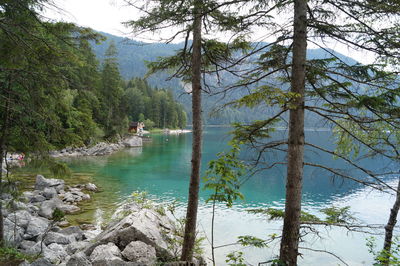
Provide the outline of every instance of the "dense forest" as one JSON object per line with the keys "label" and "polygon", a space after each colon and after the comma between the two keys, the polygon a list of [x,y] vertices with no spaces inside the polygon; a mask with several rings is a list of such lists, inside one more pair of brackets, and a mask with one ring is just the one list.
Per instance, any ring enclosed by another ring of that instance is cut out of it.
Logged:
{"label": "dense forest", "polygon": [[104,52],[103,63],[99,64],[89,42],[99,43],[105,40],[104,37],[87,29],[64,23],[46,23],[29,18],[28,14],[15,13],[15,7],[10,7],[7,19],[20,26],[2,31],[0,36],[1,66],[1,92],[0,105],[2,117],[0,123],[3,135],[9,136],[5,141],[9,150],[25,150],[30,147],[34,149],[41,148],[45,150],[70,146],[90,145],[102,139],[113,139],[127,132],[129,121],[144,121],[149,130],[153,127],[170,128],[184,127],[186,123],[186,115],[181,106],[175,102],[171,94],[163,89],[153,89],[142,79],[136,78],[126,82],[120,75],[116,47],[111,43]]}
{"label": "dense forest", "polygon": [[182,106],[183,105],[176,103],[170,90],[162,89],[153,89],[144,79],[138,78],[134,78],[128,82],[124,94],[123,100],[126,107],[127,113],[130,120],[144,122],[147,129],[152,129],[153,127],[162,128],[183,128],[186,126],[187,116]]}

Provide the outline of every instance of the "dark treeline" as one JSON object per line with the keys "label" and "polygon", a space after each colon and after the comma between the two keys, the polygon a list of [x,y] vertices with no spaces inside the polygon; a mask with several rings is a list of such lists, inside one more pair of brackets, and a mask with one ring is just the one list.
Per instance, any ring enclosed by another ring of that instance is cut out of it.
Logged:
{"label": "dark treeline", "polygon": [[174,99],[171,91],[164,89],[154,89],[150,87],[146,80],[139,78],[134,78],[127,83],[126,89],[124,95],[124,100],[130,120],[145,122],[146,128],[150,129],[154,127],[163,128],[182,128],[186,126],[187,117],[182,105],[177,103]]}

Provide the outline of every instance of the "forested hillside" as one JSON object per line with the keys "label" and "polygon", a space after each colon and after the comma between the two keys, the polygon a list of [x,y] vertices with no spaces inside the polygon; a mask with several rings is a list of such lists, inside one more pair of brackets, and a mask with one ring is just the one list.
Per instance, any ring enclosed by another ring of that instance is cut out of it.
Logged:
{"label": "forested hillside", "polygon": [[186,116],[181,105],[177,104],[170,93],[162,89],[153,89],[144,80],[136,78],[128,82],[119,74],[118,49],[112,43],[108,43],[100,64],[92,50],[90,42],[98,43],[105,39],[88,29],[78,27],[72,24],[42,22],[24,11],[20,11],[15,7],[5,21],[11,24],[20,25],[0,34],[1,71],[0,76],[1,91],[0,106],[1,119],[0,124],[2,140],[7,150],[24,151],[50,150],[70,146],[90,145],[104,139],[112,140],[127,133],[129,121],[143,120],[147,124],[147,128],[156,127],[184,127],[186,123]]}
{"label": "forested hillside", "polygon": [[[136,77],[142,78],[146,75],[147,71],[146,63],[154,61],[163,56],[170,56],[183,47],[183,43],[174,44],[156,43],[145,43],[126,38],[120,37],[106,33],[100,31],[100,34],[106,37],[106,41],[99,44],[92,43],[93,50],[99,60],[103,62],[106,49],[110,43],[115,43],[118,51],[116,58],[117,58],[121,74],[124,79],[130,79]],[[230,124],[236,122],[251,122],[249,121],[260,119],[260,115],[268,116],[271,110],[260,109],[256,111],[245,108],[234,108],[231,106],[224,106],[224,104],[241,97],[248,92],[242,89],[237,89],[225,94],[214,95],[205,93],[203,95],[203,118],[206,124]],[[172,93],[175,98],[183,105],[188,116],[189,123],[191,123],[191,104],[190,95],[185,92],[182,82],[176,78],[169,79],[170,73],[165,72],[152,75],[147,78],[148,83],[153,86],[165,88]],[[308,59],[319,59],[331,57],[333,55],[339,59],[351,65],[358,63],[351,58],[329,49],[308,49]],[[306,121],[308,127],[320,126],[319,121],[313,117],[308,117]],[[222,72],[220,78],[227,80],[231,83],[236,77],[224,76]],[[210,79],[211,84],[216,82]]]}

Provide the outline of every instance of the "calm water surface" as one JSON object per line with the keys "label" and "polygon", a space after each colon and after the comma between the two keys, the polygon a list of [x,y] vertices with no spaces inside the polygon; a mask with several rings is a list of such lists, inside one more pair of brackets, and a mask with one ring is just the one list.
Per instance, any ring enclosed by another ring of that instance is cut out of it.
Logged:
{"label": "calm water surface", "polygon": [[[174,136],[154,135],[152,143],[147,143],[141,148],[128,149],[109,156],[71,159],[67,161],[74,173],[71,181],[92,181],[102,188],[102,192],[94,195],[94,200],[84,205],[85,213],[69,217],[74,222],[80,223],[106,220],[120,203],[134,191],[147,191],[151,197],[160,202],[178,201],[178,214],[183,216],[189,180],[191,149],[191,134]],[[230,209],[219,205],[216,212],[216,246],[235,242],[238,235],[254,235],[264,239],[273,233],[280,233],[282,221],[267,221],[264,217],[247,213],[245,209],[264,207],[283,208],[286,170],[282,165],[270,170],[261,172],[251,177],[241,188],[246,200],[238,202]],[[362,186],[333,176],[325,171],[305,166],[303,193],[303,209],[320,216],[318,209],[331,206],[351,206],[355,215],[363,222],[382,224],[386,222],[394,197],[371,190]],[[323,240],[314,236],[305,237],[302,247],[333,251],[350,265],[371,265],[372,259],[365,245],[366,235],[358,233],[348,233],[344,230],[324,227],[319,227]],[[217,153],[227,149],[228,134],[229,128],[211,128],[205,128],[204,134],[203,173],[209,160],[213,159]],[[268,249],[245,248],[238,246],[231,246],[217,249],[216,254],[218,261],[217,265],[225,265],[225,254],[236,249],[244,252],[247,263],[254,265],[270,259],[277,254],[280,245],[272,243]],[[329,155],[307,148],[304,156],[308,162],[325,165],[361,177],[366,177],[338,160],[335,160]],[[301,250],[305,258],[300,260],[300,265],[345,265],[332,256],[324,253],[307,250]],[[208,193],[202,190],[199,218],[199,229],[209,238],[211,214],[211,205],[204,203]],[[329,131],[307,131],[306,140],[329,149],[334,141]],[[380,157],[359,163],[370,169],[388,169],[394,167]],[[265,161],[284,160],[284,153],[271,153],[266,155]],[[274,140],[285,137],[286,131],[279,131],[274,136]],[[247,153],[246,157],[250,159],[255,154]],[[204,244],[209,255],[207,239]]]}

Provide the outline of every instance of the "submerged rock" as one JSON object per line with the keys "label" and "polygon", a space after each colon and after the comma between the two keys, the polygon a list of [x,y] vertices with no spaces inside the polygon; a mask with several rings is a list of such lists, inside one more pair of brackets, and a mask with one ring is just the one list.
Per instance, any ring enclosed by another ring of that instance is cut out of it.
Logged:
{"label": "submerged rock", "polygon": [[69,204],[62,204],[57,207],[62,211],[67,214],[70,214],[78,212],[81,210],[78,206]]}
{"label": "submerged rock", "polygon": [[85,189],[89,191],[93,191],[94,192],[98,190],[97,186],[95,184],[91,183],[87,183],[85,186]]}

